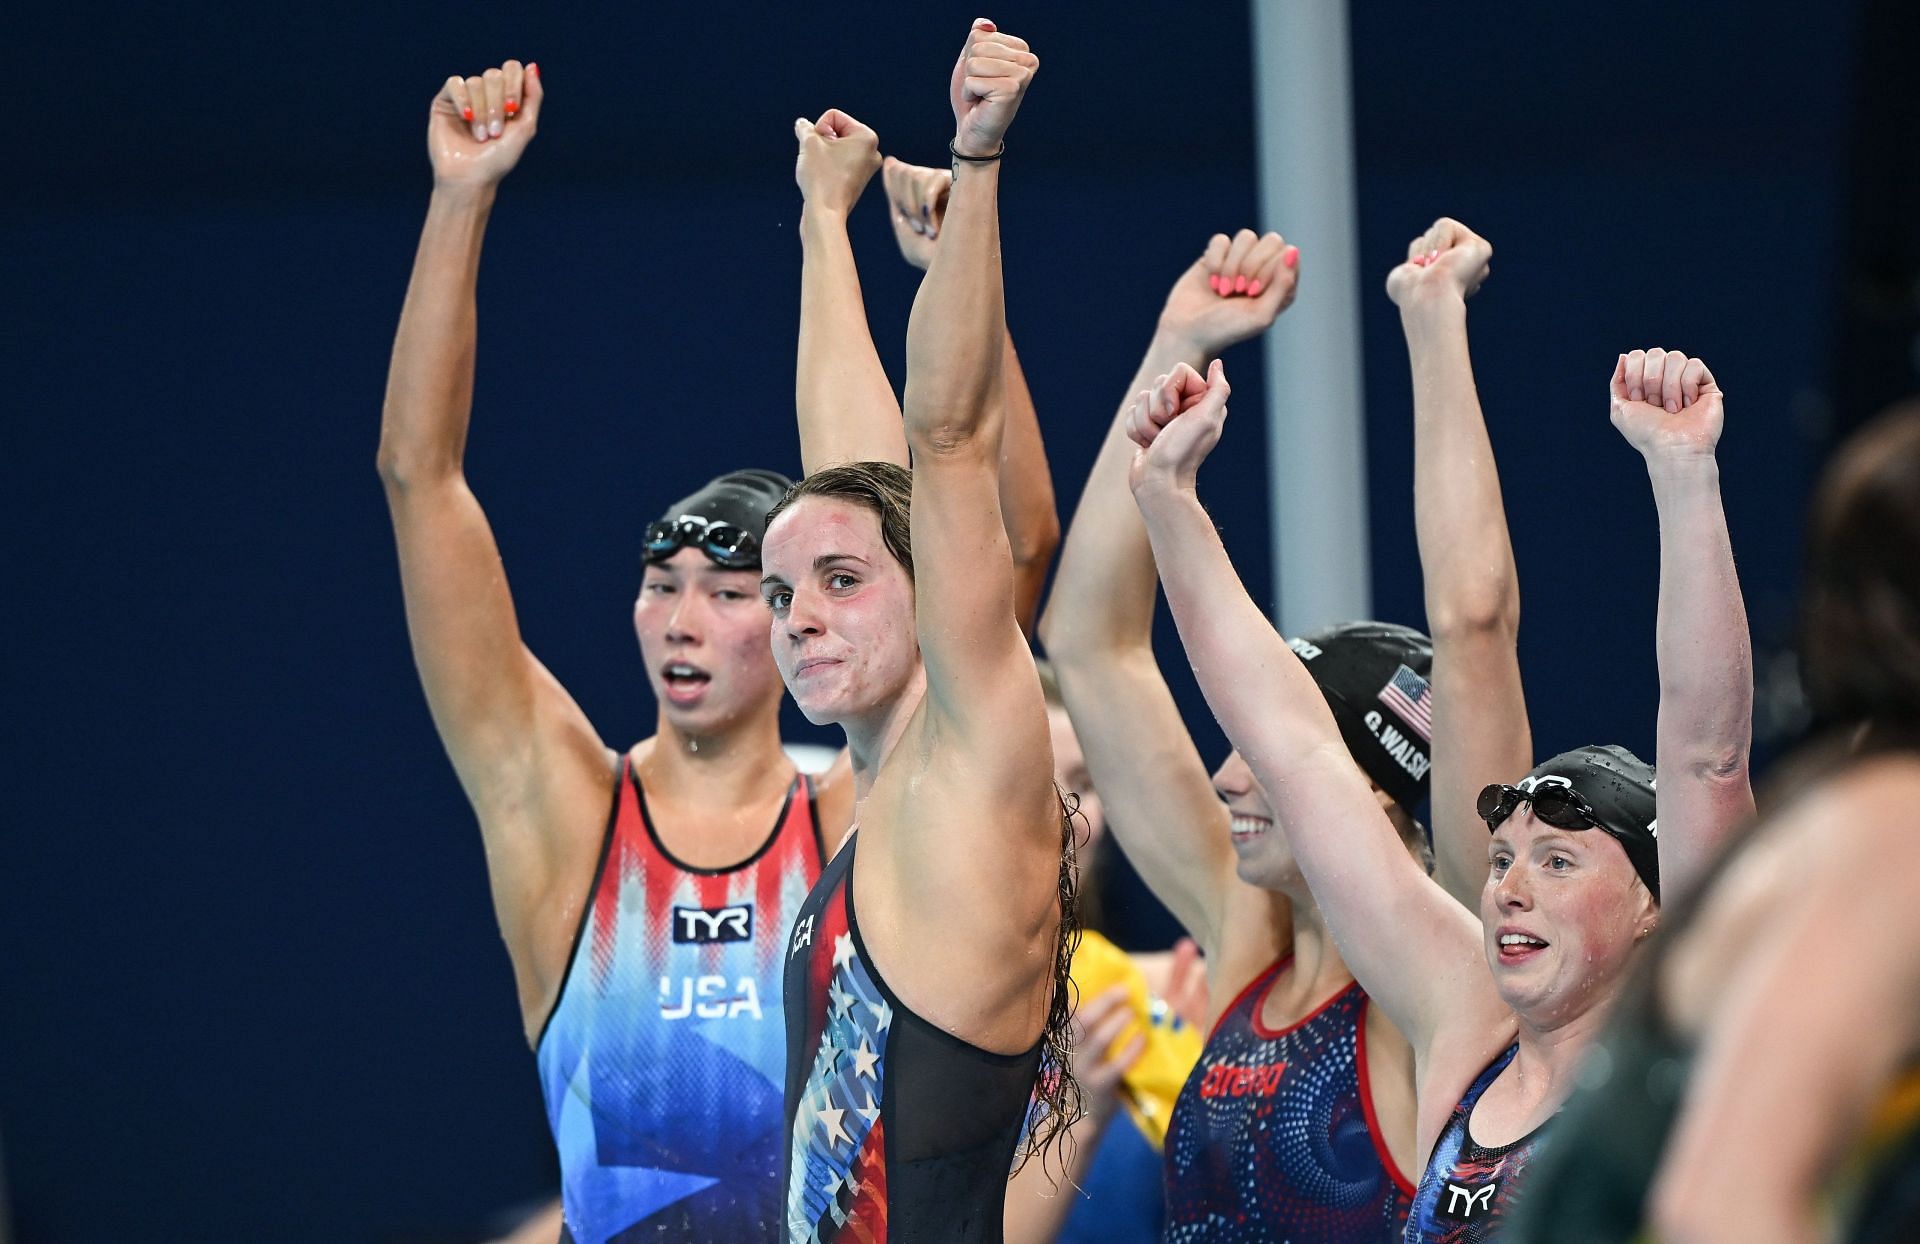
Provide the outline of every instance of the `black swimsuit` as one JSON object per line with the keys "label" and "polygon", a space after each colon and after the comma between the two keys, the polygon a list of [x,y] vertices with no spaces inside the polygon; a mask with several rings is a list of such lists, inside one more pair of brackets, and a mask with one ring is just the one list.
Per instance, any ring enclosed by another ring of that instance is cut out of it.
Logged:
{"label": "black swimsuit", "polygon": [[979,1049],[919,1017],[902,1005],[875,970],[861,940],[851,889],[855,844],[851,838],[821,874],[789,938],[784,993],[787,1029],[786,1139],[784,1163],[785,1238],[793,1244],[899,1240],[940,1244],[1001,1241],[1007,1181],[1040,1061],[1040,1044],[1023,1054],[1001,1055]]}

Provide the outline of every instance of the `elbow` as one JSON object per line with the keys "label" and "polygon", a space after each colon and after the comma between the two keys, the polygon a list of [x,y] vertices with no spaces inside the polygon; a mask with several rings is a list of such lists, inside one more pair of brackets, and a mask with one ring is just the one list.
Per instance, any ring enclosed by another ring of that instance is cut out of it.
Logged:
{"label": "elbow", "polygon": [[1059,546],[1062,530],[1057,512],[1048,505],[1041,514],[1032,516],[1018,524],[1008,524],[1008,535],[1011,554],[1016,571],[1024,574],[1042,572],[1051,562]]}
{"label": "elbow", "polygon": [[401,447],[383,436],[376,455],[376,470],[389,495],[402,493],[419,484],[455,478],[460,474],[459,462]]}
{"label": "elbow", "polygon": [[1427,600],[1427,610],[1432,639],[1437,643],[1459,639],[1498,639],[1516,643],[1520,617],[1520,603],[1517,585],[1510,575],[1477,581],[1468,589]]}
{"label": "elbow", "polygon": [[1716,794],[1749,790],[1751,779],[1749,768],[1750,746],[1744,738],[1738,741],[1693,750],[1679,758],[1679,769],[1697,783]]}

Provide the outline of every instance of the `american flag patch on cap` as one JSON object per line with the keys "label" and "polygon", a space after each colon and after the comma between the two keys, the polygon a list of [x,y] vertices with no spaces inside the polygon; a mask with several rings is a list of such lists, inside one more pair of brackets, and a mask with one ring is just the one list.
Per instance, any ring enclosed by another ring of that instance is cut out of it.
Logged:
{"label": "american flag patch on cap", "polygon": [[1431,690],[1428,680],[1403,664],[1398,667],[1391,680],[1379,694],[1378,699],[1411,726],[1423,741],[1431,743]]}

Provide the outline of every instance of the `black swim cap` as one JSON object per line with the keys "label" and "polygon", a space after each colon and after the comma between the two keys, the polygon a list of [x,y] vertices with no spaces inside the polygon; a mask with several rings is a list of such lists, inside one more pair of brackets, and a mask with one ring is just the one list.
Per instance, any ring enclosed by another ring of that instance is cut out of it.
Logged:
{"label": "black swim cap", "polygon": [[1636,872],[1657,902],[1660,896],[1657,827],[1655,768],[1618,745],[1590,745],[1556,755],[1531,771],[1517,786],[1528,793],[1543,783],[1570,785],[1588,804],[1601,824],[1600,828],[1621,844]]}
{"label": "black swim cap", "polygon": [[1346,623],[1288,641],[1324,695],[1351,755],[1362,771],[1411,816],[1428,794],[1431,759],[1431,696],[1428,679],[1432,661],[1432,641],[1421,632],[1393,624],[1369,621]]}
{"label": "black swim cap", "polygon": [[[793,482],[777,472],[761,469],[742,469],[718,476],[699,490],[668,507],[657,523],[671,525],[683,519],[694,519],[709,524],[726,524],[740,529],[752,537],[756,564],[758,543],[764,538],[768,513],[786,494]],[[664,560],[648,555],[647,560]]]}

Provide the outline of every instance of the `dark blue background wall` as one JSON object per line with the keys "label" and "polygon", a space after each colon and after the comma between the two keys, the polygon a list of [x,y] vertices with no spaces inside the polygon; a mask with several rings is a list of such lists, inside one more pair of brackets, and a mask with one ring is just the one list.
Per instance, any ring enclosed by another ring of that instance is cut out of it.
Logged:
{"label": "dark blue background wall", "polygon": [[[39,12],[25,19],[8,135],[13,183],[6,228],[7,814],[0,877],[0,1131],[21,1239],[395,1240],[466,1222],[550,1187],[552,1162],[471,822],[414,684],[374,455],[385,361],[429,184],[421,139],[426,105],[443,76],[518,56],[540,60],[550,92],[542,133],[495,211],[482,282],[482,354],[469,471],[499,534],[527,636],[612,741],[638,737],[652,718],[628,623],[639,527],[667,497],[745,458],[792,467],[791,385],[798,274],[790,121],[837,104],[876,126],[888,151],[929,163],[949,134],[945,76],[972,9],[941,6],[660,5],[563,14],[492,4]],[[1353,33],[1377,610],[1418,622],[1406,366],[1383,276],[1410,236],[1444,211],[1496,243],[1495,275],[1471,312],[1479,377],[1504,475],[1527,600],[1523,649],[1542,752],[1601,737],[1651,749],[1655,527],[1643,468],[1605,421],[1604,380],[1617,351],[1661,343],[1707,357],[1731,397],[1724,466],[1733,534],[1762,644],[1787,636],[1801,505],[1822,418],[1852,32],[1844,6],[1801,15],[1722,0],[1683,6],[1629,2],[1583,18],[1549,10],[1357,3]],[[1254,222],[1251,60],[1243,5],[1050,5],[992,12],[1042,53],[1045,69],[1014,131],[1003,207],[1010,313],[1046,426],[1066,511],[1169,282],[1212,231]],[[1240,417],[1203,485],[1255,594],[1268,593],[1258,351],[1231,358]],[[896,381],[912,284],[872,195],[855,222],[873,318]],[[1181,669],[1175,675],[1208,754],[1223,746]],[[1315,315],[1314,239],[1300,236],[1309,276],[1291,317]]]}

